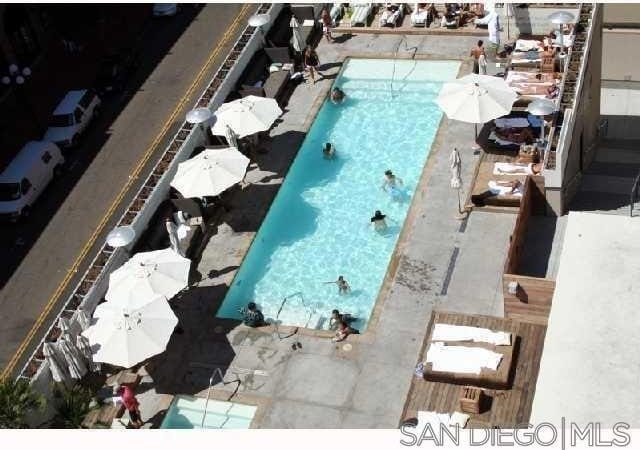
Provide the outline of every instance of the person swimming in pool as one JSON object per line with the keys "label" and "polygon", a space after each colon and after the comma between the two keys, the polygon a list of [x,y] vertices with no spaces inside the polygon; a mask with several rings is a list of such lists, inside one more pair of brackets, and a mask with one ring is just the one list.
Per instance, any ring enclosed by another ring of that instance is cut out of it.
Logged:
{"label": "person swimming in pool", "polygon": [[384,180],[382,185],[382,189],[386,192],[395,200],[400,200],[402,196],[403,183],[402,179],[396,176],[391,170],[386,170]]}
{"label": "person swimming in pool", "polygon": [[324,283],[327,284],[337,284],[337,285],[339,289],[339,294],[345,294],[350,293],[351,289],[348,283],[341,274],[336,281],[329,281]]}
{"label": "person swimming in pool", "polygon": [[327,142],[324,146],[322,151],[324,159],[334,159],[336,153],[335,148],[332,143]]}
{"label": "person swimming in pool", "polygon": [[345,93],[339,87],[335,87],[331,92],[331,96],[330,97],[331,101],[335,104],[339,104],[343,102],[345,98]]}
{"label": "person swimming in pool", "polygon": [[375,216],[371,217],[370,222],[373,223],[375,231],[379,232],[383,232],[387,229],[387,225],[385,220],[386,216],[380,212],[382,211],[376,210],[374,215]]}

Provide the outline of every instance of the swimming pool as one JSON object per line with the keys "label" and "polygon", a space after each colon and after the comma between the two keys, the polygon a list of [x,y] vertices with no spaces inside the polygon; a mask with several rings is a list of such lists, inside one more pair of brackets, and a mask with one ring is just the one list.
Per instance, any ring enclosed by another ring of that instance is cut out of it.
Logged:
{"label": "swimming pool", "polygon": [[[456,78],[460,62],[436,61],[348,59],[334,85],[342,87],[347,96],[345,103],[337,106],[326,100],[308,133],[217,314],[224,318],[239,318],[238,309],[251,301],[256,302],[266,318],[277,319],[283,324],[325,329],[332,309],[348,312],[360,318],[354,326],[363,331],[372,311],[442,115],[435,101],[442,83]],[[404,181],[405,189],[403,201],[394,201],[381,189],[384,173],[389,168]],[[381,235],[372,229],[370,219],[377,209],[386,214],[389,229]],[[353,289],[349,295],[340,295],[336,285],[323,283],[335,279],[342,274]],[[325,142],[333,143],[338,154],[334,160],[324,160],[321,149]]]}
{"label": "swimming pool", "polygon": [[173,400],[161,424],[161,428],[170,429],[188,429],[197,428],[220,429],[248,429],[258,407],[229,402],[210,400],[206,406],[206,417],[204,421],[204,427],[202,421],[205,410],[206,399],[182,395],[177,395]]}

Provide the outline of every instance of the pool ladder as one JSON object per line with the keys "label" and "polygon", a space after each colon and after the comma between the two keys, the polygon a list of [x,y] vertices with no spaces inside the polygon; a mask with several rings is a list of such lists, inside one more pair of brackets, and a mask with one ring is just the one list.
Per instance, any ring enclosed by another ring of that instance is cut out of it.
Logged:
{"label": "pool ladder", "polygon": [[[220,380],[223,385],[234,383],[240,384],[241,380],[239,378],[235,380],[227,382],[224,381],[224,376],[220,368],[218,366],[213,372],[210,378],[209,383],[205,405],[201,423],[201,428],[204,429],[204,425],[206,418],[207,411],[210,398],[210,393],[213,386],[216,375],[219,376]],[[232,403],[226,413],[227,419],[226,417],[225,424],[228,419],[228,413],[233,405]],[[237,388],[231,395],[228,400],[230,400],[237,393]]]}

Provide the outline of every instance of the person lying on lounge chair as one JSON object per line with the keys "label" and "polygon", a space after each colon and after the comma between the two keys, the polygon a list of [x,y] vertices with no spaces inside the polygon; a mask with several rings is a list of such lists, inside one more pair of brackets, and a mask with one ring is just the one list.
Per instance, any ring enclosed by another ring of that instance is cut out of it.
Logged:
{"label": "person lying on lounge chair", "polygon": [[519,144],[522,143],[531,144],[534,140],[534,136],[529,128],[496,128],[495,133],[498,138],[503,140],[508,141]]}
{"label": "person lying on lounge chair", "polygon": [[485,199],[507,195],[512,195],[517,196],[522,194],[523,183],[519,180],[514,180],[512,181],[493,181],[489,182],[489,189],[479,194],[472,195],[471,198],[472,203],[476,206],[485,206]]}

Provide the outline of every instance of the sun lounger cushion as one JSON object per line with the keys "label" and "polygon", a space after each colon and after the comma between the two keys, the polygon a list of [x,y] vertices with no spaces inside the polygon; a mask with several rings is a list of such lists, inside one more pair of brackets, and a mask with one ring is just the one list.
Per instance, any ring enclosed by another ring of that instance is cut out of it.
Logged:
{"label": "sun lounger cushion", "polygon": [[431,344],[427,353],[426,363],[431,363],[432,370],[438,372],[447,372],[479,375],[483,368],[496,371],[504,355],[483,348],[447,345],[441,342],[436,342]]}
{"label": "sun lounger cushion", "polygon": [[533,50],[537,51],[543,47],[543,43],[537,40],[533,40],[517,39],[515,47],[515,51],[524,52]]}
{"label": "sun lounger cushion", "polygon": [[470,419],[470,415],[457,411],[455,411],[455,412],[451,414],[450,419],[449,426],[454,427],[458,426],[460,429],[465,428],[468,421]]}
{"label": "sun lounger cushion", "polygon": [[496,126],[500,128],[506,128],[504,127],[515,128],[524,128],[530,126],[529,122],[526,118],[522,117],[512,117],[510,118],[499,118],[494,121]]}
{"label": "sun lounger cushion", "polygon": [[483,342],[495,345],[511,345],[511,333],[500,331],[493,331],[489,329],[477,327],[456,325],[444,324],[439,323],[435,325],[432,337],[432,341],[462,341]]}
{"label": "sun lounger cushion", "polygon": [[412,25],[425,25],[428,19],[429,13],[426,9],[419,10],[418,4],[416,3],[413,9],[413,11],[410,17]]}
{"label": "sun lounger cushion", "polygon": [[511,187],[507,186],[503,186],[496,183],[498,182],[491,180],[488,184],[490,191],[496,195],[507,195],[517,197],[522,197],[522,187],[517,188],[515,192],[511,192]]}
{"label": "sun lounger cushion", "polygon": [[371,11],[371,4],[356,4],[354,7],[351,18],[351,24],[352,26],[360,24],[364,26],[366,24]]}

